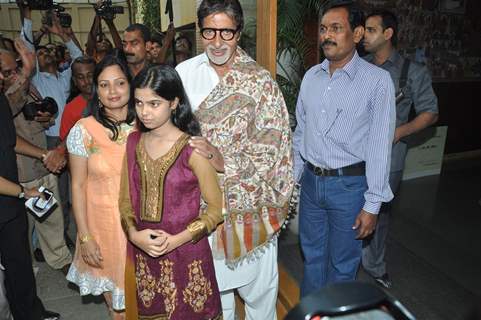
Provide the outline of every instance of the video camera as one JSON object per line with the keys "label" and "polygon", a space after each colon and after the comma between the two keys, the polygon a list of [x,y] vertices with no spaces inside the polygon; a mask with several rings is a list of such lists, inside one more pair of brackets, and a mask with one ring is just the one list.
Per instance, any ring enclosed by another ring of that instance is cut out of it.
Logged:
{"label": "video camera", "polygon": [[58,106],[55,100],[51,97],[47,97],[42,100],[30,102],[25,104],[22,110],[25,119],[29,121],[33,121],[37,115],[38,112],[47,112],[54,116],[58,111]]}
{"label": "video camera", "polygon": [[[60,25],[65,28],[67,28],[71,26],[72,21],[72,17],[68,13],[64,12],[65,8],[58,4],[52,4],[52,5],[48,10],[42,20],[42,23],[48,25],[48,26],[52,26],[53,22],[53,16],[54,14],[58,17]],[[33,0],[36,1],[45,1],[43,0]]]}
{"label": "video camera", "polygon": [[24,5],[28,6],[31,10],[50,10],[53,6],[53,0],[26,0],[24,3]]}
{"label": "video camera", "polygon": [[95,6],[95,11],[97,16],[101,17],[108,20],[112,20],[114,19],[116,14],[123,14],[125,9],[121,6],[113,6],[112,1],[113,0],[104,0],[97,6]]}

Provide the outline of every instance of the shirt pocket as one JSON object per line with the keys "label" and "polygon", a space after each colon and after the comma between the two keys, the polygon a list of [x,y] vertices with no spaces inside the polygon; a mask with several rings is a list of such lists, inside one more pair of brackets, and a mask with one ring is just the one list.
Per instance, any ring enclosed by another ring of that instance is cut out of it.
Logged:
{"label": "shirt pocket", "polygon": [[334,115],[332,120],[329,123],[325,132],[325,137],[337,143],[344,144],[348,144],[349,140],[350,140],[352,128],[353,124],[354,116],[350,116],[348,110],[340,108],[337,108]]}

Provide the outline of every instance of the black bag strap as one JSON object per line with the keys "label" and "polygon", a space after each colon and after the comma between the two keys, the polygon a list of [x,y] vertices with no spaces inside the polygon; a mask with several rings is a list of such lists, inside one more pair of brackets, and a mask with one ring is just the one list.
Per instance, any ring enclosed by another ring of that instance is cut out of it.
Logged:
{"label": "black bag strap", "polygon": [[408,78],[408,73],[410,64],[410,60],[407,58],[405,58],[403,62],[401,73],[399,81],[399,91],[400,91],[406,86]]}

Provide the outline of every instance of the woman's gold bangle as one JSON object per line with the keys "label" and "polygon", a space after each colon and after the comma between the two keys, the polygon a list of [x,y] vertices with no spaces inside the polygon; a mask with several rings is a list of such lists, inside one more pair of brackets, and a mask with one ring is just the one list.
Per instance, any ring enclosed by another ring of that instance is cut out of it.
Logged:
{"label": "woman's gold bangle", "polygon": [[93,239],[92,236],[87,234],[88,235],[86,235],[79,237],[79,240],[80,244],[84,244],[90,240]]}

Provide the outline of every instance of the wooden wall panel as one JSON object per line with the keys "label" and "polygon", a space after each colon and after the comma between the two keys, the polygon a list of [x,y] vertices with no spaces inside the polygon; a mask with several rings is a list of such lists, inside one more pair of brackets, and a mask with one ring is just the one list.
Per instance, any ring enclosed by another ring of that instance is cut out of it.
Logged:
{"label": "wooden wall panel", "polygon": [[257,41],[256,58],[257,62],[271,72],[272,77],[276,78],[276,52],[277,30],[277,0],[257,0],[257,36],[256,43]]}

